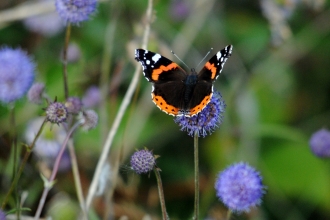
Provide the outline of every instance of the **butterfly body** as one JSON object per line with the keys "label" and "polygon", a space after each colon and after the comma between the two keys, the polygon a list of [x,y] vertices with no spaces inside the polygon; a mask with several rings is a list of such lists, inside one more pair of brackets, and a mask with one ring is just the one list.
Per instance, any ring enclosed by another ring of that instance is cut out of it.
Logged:
{"label": "butterfly body", "polygon": [[190,75],[177,64],[167,58],[156,53],[141,49],[135,49],[135,58],[142,66],[144,75],[147,80],[153,84],[152,92],[151,96],[153,101],[160,109],[168,114],[175,116],[179,116],[183,115],[189,117],[199,113],[210,102],[213,92],[213,83],[218,77],[226,60],[230,57],[232,50],[232,46],[230,44],[216,54],[207,62],[199,73],[192,69]]}

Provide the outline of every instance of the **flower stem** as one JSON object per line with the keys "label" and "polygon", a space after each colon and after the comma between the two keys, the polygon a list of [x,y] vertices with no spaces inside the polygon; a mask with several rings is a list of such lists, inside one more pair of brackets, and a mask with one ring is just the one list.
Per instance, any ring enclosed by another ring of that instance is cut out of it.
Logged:
{"label": "flower stem", "polygon": [[71,31],[71,25],[69,22],[66,28],[65,39],[63,51],[63,61],[62,59],[63,65],[63,74],[64,86],[65,98],[67,99],[69,95],[68,87],[67,66],[67,51],[70,37]]}
{"label": "flower stem", "polygon": [[62,156],[69,140],[72,134],[81,123],[82,122],[77,122],[77,123],[73,125],[62,144],[61,148],[58,154],[50,177],[49,180],[45,180],[45,185],[44,190],[37,209],[34,219],[37,220],[39,219],[40,215],[46,200],[48,193],[52,187],[54,183],[55,178],[59,167]]}
{"label": "flower stem", "polygon": [[230,209],[228,209],[227,216],[226,215],[226,220],[230,220],[232,214],[232,210]]}
{"label": "flower stem", "polygon": [[46,122],[46,118],[45,118],[39,130],[32,143],[28,146],[26,151],[22,162],[20,167],[19,168],[18,172],[13,181],[11,184],[10,188],[7,193],[1,207],[2,210],[4,210],[9,198],[15,187],[24,169],[26,163],[30,155],[37,140],[41,134],[44,126]]}
{"label": "flower stem", "polygon": [[165,200],[164,198],[163,187],[161,179],[160,172],[159,174],[160,169],[156,167],[154,167],[154,171],[156,176],[158,187],[159,196],[161,207],[162,212],[163,220],[165,220],[169,219],[166,211]]}
{"label": "flower stem", "polygon": [[198,147],[198,131],[195,131],[194,138],[194,153],[195,171],[195,194],[194,211],[194,220],[198,220],[199,214],[199,164]]}
{"label": "flower stem", "polygon": [[88,219],[88,214],[85,207],[85,203],[83,193],[81,184],[80,179],[79,171],[78,166],[77,159],[72,139],[71,138],[68,142],[68,147],[70,155],[71,161],[72,169],[74,180],[76,191],[80,206],[82,210],[83,216],[83,220]]}
{"label": "flower stem", "polygon": [[[90,206],[94,196],[97,189],[98,181],[102,171],[103,166],[108,158],[108,154],[110,150],[114,137],[118,129],[119,125],[128,106],[135,90],[138,83],[139,76],[141,70],[141,66],[137,62],[135,71],[131,82],[121,104],[113,123],[113,124],[109,132],[96,168],[88,193],[86,200],[86,210],[88,210]],[[152,14],[153,0],[148,1],[147,15],[148,21],[145,28],[142,44],[142,48],[146,49],[150,31],[150,24],[152,20]]]}

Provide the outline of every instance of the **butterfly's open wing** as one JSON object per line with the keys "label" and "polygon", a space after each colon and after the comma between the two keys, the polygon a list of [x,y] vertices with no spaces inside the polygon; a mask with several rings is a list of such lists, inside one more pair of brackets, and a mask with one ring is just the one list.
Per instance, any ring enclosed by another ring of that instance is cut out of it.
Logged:
{"label": "butterfly's open wing", "polygon": [[189,111],[190,116],[194,115],[198,113],[203,110],[210,101],[212,97],[213,91],[213,83],[218,77],[222,70],[224,65],[227,60],[231,55],[232,51],[232,45],[228,45],[217,53],[206,63],[202,69],[198,74],[198,81],[194,89],[191,100],[190,99],[189,105],[190,113]]}
{"label": "butterfly's open wing", "polygon": [[143,72],[145,77],[148,81],[153,83],[152,96],[153,101],[160,109],[168,114],[175,116],[182,114],[182,109],[184,105],[182,97],[184,96],[185,86],[183,82],[187,76],[186,72],[180,67],[175,63],[167,58],[160,55],[146,50],[140,49],[135,49],[135,59],[140,62],[143,68]]}
{"label": "butterfly's open wing", "polygon": [[232,49],[233,47],[232,45],[228,45],[223,49],[218,52],[206,63],[202,69],[198,74],[198,79],[199,81],[203,81],[204,80],[208,82],[212,82],[216,80],[221,72],[225,63],[232,53]]}
{"label": "butterfly's open wing", "polygon": [[167,82],[171,81],[184,80],[187,75],[183,69],[175,63],[167,58],[162,56],[161,55],[147,50],[141,49],[135,49],[135,59],[141,64],[143,69],[143,73],[145,77],[149,82],[158,83]]}

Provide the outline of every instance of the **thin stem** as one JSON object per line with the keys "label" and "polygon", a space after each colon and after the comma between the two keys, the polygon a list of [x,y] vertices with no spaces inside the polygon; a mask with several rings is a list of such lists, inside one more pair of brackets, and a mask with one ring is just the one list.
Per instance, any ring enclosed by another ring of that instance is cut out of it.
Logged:
{"label": "thin stem", "polygon": [[194,153],[195,171],[195,194],[194,211],[194,218],[192,219],[198,220],[199,214],[199,164],[198,147],[198,131],[196,131],[194,135]]}
{"label": "thin stem", "polygon": [[[102,169],[108,157],[109,152],[115,135],[118,129],[119,125],[128,106],[135,90],[138,82],[139,76],[141,70],[141,66],[137,63],[133,78],[126,93],[119,109],[116,116],[112,126],[109,132],[106,140],[100,157],[97,165],[93,179],[91,183],[86,201],[86,210],[88,210],[91,204],[93,198],[95,194],[97,188],[99,177],[101,174]],[[148,2],[147,15],[148,21],[145,28],[143,39],[142,48],[146,49],[149,36],[150,29],[150,25],[152,13],[152,6],[153,0],[149,0]]]}
{"label": "thin stem", "polygon": [[82,210],[83,214],[83,219],[88,219],[88,214],[85,208],[85,202],[84,198],[81,184],[80,179],[79,171],[78,166],[77,159],[73,143],[71,138],[68,143],[68,147],[70,155],[71,161],[72,170],[75,184],[76,191],[80,206]]}
{"label": "thin stem", "polygon": [[65,41],[63,51],[63,61],[62,59],[63,65],[63,74],[64,86],[65,98],[67,99],[69,97],[67,73],[67,51],[70,37],[71,31],[71,25],[72,24],[68,23],[66,29],[65,37]]}
{"label": "thin stem", "polygon": [[230,209],[228,209],[227,216],[226,215],[226,220],[230,220],[232,214],[232,210]]}
{"label": "thin stem", "polygon": [[163,220],[165,220],[169,219],[167,215],[164,196],[163,189],[163,187],[161,179],[160,172],[159,173],[160,169],[156,167],[152,170],[154,170],[156,176],[158,188],[159,196],[161,207]]}
{"label": "thin stem", "polygon": [[72,134],[81,123],[82,122],[77,122],[77,123],[73,125],[62,144],[61,148],[58,154],[50,177],[49,180],[45,180],[45,187],[41,198],[39,202],[38,208],[35,215],[34,219],[37,220],[39,219],[41,212],[45,203],[46,198],[48,194],[54,183],[55,178],[59,167],[62,156],[65,150],[65,148]]}
{"label": "thin stem", "polygon": [[37,140],[41,134],[43,129],[46,122],[46,118],[45,118],[39,130],[32,143],[28,146],[26,151],[22,162],[17,174],[14,179],[8,191],[2,204],[1,209],[4,210],[9,198],[15,187],[23,171],[27,161],[30,155]]}

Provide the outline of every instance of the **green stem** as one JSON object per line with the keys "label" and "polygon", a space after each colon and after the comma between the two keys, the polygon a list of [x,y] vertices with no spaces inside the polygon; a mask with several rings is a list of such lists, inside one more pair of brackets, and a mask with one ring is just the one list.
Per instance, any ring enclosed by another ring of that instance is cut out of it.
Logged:
{"label": "green stem", "polygon": [[71,25],[69,22],[66,28],[65,39],[63,51],[63,74],[64,86],[65,98],[67,99],[69,97],[67,73],[67,51],[70,37],[71,31]]}
{"label": "green stem", "polygon": [[14,179],[8,191],[2,204],[1,209],[4,210],[9,198],[11,194],[15,188],[18,181],[24,169],[26,163],[30,155],[37,140],[41,134],[44,126],[46,122],[46,117],[39,129],[39,130],[32,143],[28,146],[26,151],[22,162],[17,174]]}
{"label": "green stem", "polygon": [[199,214],[199,164],[198,147],[198,131],[196,131],[194,135],[194,152],[195,176],[195,194],[194,211],[194,218],[192,219],[198,220]]}
{"label": "green stem", "polygon": [[226,220],[230,220],[232,214],[232,210],[230,208],[227,213]]}
{"label": "green stem", "polygon": [[163,220],[165,220],[169,219],[167,215],[164,196],[163,189],[163,187],[160,174],[160,169],[156,167],[153,168],[155,169],[153,169],[155,173],[157,181],[159,196],[161,207]]}

